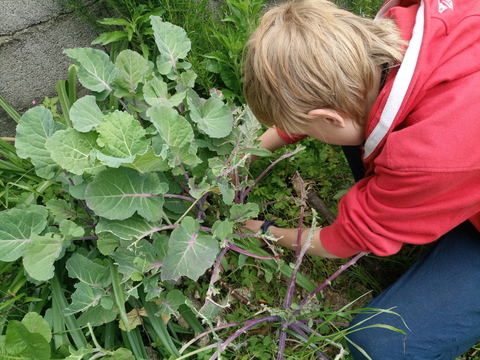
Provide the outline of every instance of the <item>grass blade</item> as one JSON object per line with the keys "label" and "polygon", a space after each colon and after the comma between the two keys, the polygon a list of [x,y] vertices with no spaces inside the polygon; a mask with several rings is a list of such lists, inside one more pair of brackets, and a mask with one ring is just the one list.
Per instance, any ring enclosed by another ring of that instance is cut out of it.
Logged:
{"label": "grass blade", "polygon": [[18,123],[21,117],[19,113],[9,105],[5,99],[0,95],[0,107],[2,107],[12,119]]}
{"label": "grass blade", "polygon": [[125,302],[126,302],[123,288],[120,283],[120,279],[118,271],[117,266],[114,265],[113,260],[110,258],[108,258],[109,264],[112,281],[113,290],[116,302],[121,318],[124,323],[127,332],[130,332],[130,326],[125,307]]}
{"label": "grass blade", "polygon": [[[63,310],[69,306],[65,297],[58,278],[56,274],[51,280],[52,298],[54,313],[56,316],[56,320],[54,317],[54,322],[59,321],[60,322],[59,318],[63,318],[65,324],[68,331],[74,342],[77,349],[85,348],[87,346],[87,342],[85,336],[83,332],[78,325],[76,319],[73,315],[67,315],[63,314]],[[60,341],[64,341],[63,337]]]}

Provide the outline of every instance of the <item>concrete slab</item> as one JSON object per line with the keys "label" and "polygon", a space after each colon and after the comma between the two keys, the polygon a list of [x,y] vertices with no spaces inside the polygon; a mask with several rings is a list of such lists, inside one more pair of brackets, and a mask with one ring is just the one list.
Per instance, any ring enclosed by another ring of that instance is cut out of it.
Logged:
{"label": "concrete slab", "polygon": [[[0,94],[10,103],[13,108],[22,113],[32,106],[31,101],[42,102],[45,96],[56,96],[55,83],[68,77],[67,70],[71,60],[62,53],[64,49],[90,46],[91,41],[99,35],[90,27],[77,18],[74,14],[64,14],[30,27],[9,37],[9,41],[0,46]],[[0,136],[14,136],[16,123],[0,108]],[[59,10],[52,5],[52,10]],[[45,0],[46,4],[51,0]],[[43,4],[43,0],[38,2]]]}

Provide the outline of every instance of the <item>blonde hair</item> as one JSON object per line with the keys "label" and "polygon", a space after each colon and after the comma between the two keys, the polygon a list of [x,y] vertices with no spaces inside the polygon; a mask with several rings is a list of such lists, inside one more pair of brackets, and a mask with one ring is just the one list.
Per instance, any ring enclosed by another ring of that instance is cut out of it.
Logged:
{"label": "blonde hair", "polygon": [[382,65],[387,63],[391,66],[402,61],[405,45],[393,21],[387,19],[375,21],[355,15],[339,8],[328,0],[294,0],[274,8],[265,13],[258,28],[252,35],[246,47],[244,92],[247,103],[260,121],[269,126],[275,125],[288,132],[297,133],[305,133],[305,126],[315,119],[307,114],[311,109],[324,108],[346,113],[361,124],[367,113],[366,102],[367,95],[372,88],[375,77]]}

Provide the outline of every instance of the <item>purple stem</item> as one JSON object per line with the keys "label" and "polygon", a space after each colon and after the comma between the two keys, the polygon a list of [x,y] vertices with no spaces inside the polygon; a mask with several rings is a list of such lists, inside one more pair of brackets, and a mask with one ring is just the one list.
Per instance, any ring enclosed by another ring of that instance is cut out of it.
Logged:
{"label": "purple stem", "polygon": [[280,332],[279,341],[279,345],[277,357],[277,360],[283,360],[283,356],[285,348],[286,338],[287,334],[285,330],[283,328]]}
{"label": "purple stem", "polygon": [[177,198],[189,201],[194,202],[197,200],[192,197],[184,196],[180,195],[168,194],[164,194],[164,197]]}
{"label": "purple stem", "polygon": [[97,240],[98,238],[98,236],[87,236],[77,239],[71,239],[71,241],[89,240]]}
{"label": "purple stem", "polygon": [[189,177],[186,170],[182,164],[180,162],[179,166],[183,171],[184,172],[184,176],[187,181],[188,184],[189,180]]}
{"label": "purple stem", "polygon": [[349,267],[354,264],[363,256],[367,254],[366,252],[361,252],[342,266],[332,275],[313,292],[308,295],[299,305],[300,309],[295,311],[293,315],[295,316],[296,315],[300,312],[302,307],[306,305],[311,299],[328,285],[338,276]]}
{"label": "purple stem", "polygon": [[266,316],[264,317],[245,321],[244,324],[246,324],[232,335],[219,346],[219,350],[214,353],[210,359],[211,360],[218,358],[219,352],[223,351],[230,343],[243,333],[249,329],[255,326],[264,322],[281,322],[282,318],[279,316]]}
{"label": "purple stem", "polygon": [[[311,236],[308,237],[306,242],[302,248],[301,243],[301,239],[303,228],[303,222],[305,203],[303,200],[301,207],[301,211],[299,228],[297,238],[296,255],[296,259],[295,263],[287,290],[286,297],[284,303],[284,310],[289,309],[292,303],[295,288],[296,284],[296,277],[300,266],[304,256],[306,252],[309,247],[312,240]],[[301,186],[301,193],[302,201],[306,196],[303,179],[301,178],[299,173],[297,171],[297,175]]]}
{"label": "purple stem", "polygon": [[212,329],[204,332],[200,334],[185,344],[183,346],[179,351],[181,355],[190,345],[194,343],[201,338],[215,331],[220,330],[231,327],[240,325],[241,323],[242,322],[238,322],[234,323],[231,323],[219,326]]}
{"label": "purple stem", "polygon": [[253,184],[243,191],[243,192],[240,197],[240,203],[243,203],[246,197],[250,191],[267,172],[275,165],[280,161],[293,155],[297,153],[302,150],[304,149],[300,147],[292,152],[286,154],[280,157],[268,166],[264,172],[255,180]]}
{"label": "purple stem", "polygon": [[[308,326],[303,326],[303,324],[290,324],[289,327],[290,329],[301,336],[305,339],[308,340],[309,336],[301,329],[303,328],[306,330],[314,333],[317,334],[314,330],[307,327]],[[319,356],[320,358],[324,360],[328,360],[328,357],[320,351],[318,349],[316,352]],[[318,335],[322,336],[319,334],[318,334]]]}
{"label": "purple stem", "polygon": [[233,245],[230,245],[230,249],[238,252],[245,255],[255,258],[268,260],[272,259],[276,259],[280,257],[280,255],[275,256],[271,257],[268,257],[254,254],[244,250],[235,245],[231,244]]}
{"label": "purple stem", "polygon": [[222,250],[218,257],[215,263],[212,274],[208,291],[207,290],[206,298],[210,298],[212,296],[213,290],[213,286],[217,279],[217,277],[221,263],[221,261],[225,255],[226,253],[230,248],[227,246],[222,249]]}

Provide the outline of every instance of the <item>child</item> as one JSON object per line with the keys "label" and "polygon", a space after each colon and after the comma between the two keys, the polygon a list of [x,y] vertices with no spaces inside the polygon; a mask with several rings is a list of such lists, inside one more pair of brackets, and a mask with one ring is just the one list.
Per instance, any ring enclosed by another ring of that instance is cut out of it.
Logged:
{"label": "child", "polygon": [[[391,309],[403,318],[388,313],[359,315],[354,320],[351,330],[375,324],[387,324],[404,331],[406,335],[383,328],[375,327],[352,332],[348,337],[354,359],[364,359],[364,352],[374,359],[453,359],[468,350],[480,337],[480,116],[478,110],[480,95],[480,2],[472,0],[393,0],[384,5],[374,21],[351,14],[324,0],[296,0],[276,7],[266,13],[247,46],[244,93],[248,104],[261,122],[272,127],[260,137],[263,147],[274,150],[308,136],[327,143],[359,148],[365,174],[355,174],[359,181],[340,201],[338,217],[333,225],[315,230],[310,254],[325,257],[348,257],[363,251],[385,256],[398,252],[404,243],[416,244],[437,243],[404,276],[367,306],[372,308]],[[281,244],[292,249],[296,245],[297,229],[270,228]],[[255,232],[260,230],[262,222],[251,220],[245,226]],[[303,231],[302,241],[306,240],[309,231]],[[348,152],[350,164],[356,161]]]}

